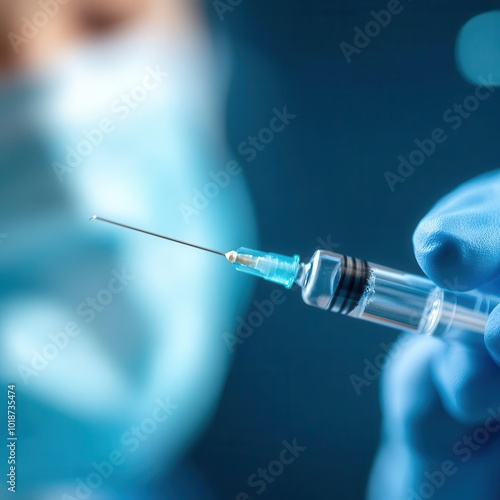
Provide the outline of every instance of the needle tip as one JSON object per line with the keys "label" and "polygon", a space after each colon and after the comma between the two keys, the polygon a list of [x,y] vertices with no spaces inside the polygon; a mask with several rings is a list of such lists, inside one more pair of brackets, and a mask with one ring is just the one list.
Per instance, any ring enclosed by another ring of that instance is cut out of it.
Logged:
{"label": "needle tip", "polygon": [[95,220],[98,218],[96,217],[98,216],[94,215],[88,220],[91,221]]}

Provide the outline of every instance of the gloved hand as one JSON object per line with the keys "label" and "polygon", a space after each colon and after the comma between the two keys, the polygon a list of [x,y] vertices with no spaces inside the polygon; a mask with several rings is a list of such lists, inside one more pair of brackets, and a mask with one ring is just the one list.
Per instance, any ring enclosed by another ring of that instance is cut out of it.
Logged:
{"label": "gloved hand", "polygon": [[[372,500],[466,499],[498,500],[500,496],[499,466],[500,462],[500,305],[490,315],[483,341],[472,341],[470,332],[454,331],[444,339],[416,336],[409,341],[406,348],[393,356],[384,373],[382,383],[382,403],[384,416],[382,443],[372,474],[368,497]],[[418,225],[414,235],[414,245],[417,261],[428,276],[442,288],[463,291],[477,288],[500,295],[500,171],[495,171],[469,181],[441,200]]]}

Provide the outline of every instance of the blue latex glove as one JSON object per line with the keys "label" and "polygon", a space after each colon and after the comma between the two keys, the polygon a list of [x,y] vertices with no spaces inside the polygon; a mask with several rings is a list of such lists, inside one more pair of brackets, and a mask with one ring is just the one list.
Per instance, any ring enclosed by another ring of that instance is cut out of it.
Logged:
{"label": "blue latex glove", "polygon": [[[499,466],[500,460],[500,305],[491,313],[484,338],[473,340],[470,333],[455,330],[445,339],[416,336],[410,340],[406,348],[393,356],[383,376],[382,385],[382,403],[384,415],[382,446],[374,466],[368,495],[371,500],[433,499],[438,500],[480,499],[487,500],[500,498]],[[462,291],[477,288],[500,294],[500,171],[495,171],[469,181],[441,200],[419,224],[413,237],[416,257],[424,272],[441,287]]]}

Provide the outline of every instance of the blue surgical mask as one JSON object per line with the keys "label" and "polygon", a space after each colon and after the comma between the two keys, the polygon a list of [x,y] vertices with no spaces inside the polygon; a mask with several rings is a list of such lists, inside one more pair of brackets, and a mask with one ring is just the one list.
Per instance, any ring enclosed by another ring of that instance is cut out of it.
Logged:
{"label": "blue surgical mask", "polygon": [[[202,44],[183,40],[163,46],[140,30],[103,43],[84,45],[64,55],[18,95],[13,106],[13,90],[4,90],[1,105],[16,110],[29,101],[30,112],[1,157],[0,233],[8,233],[0,246],[0,376],[4,383],[15,381],[24,401],[18,418],[24,441],[19,467],[23,472],[23,484],[32,487],[29,498],[44,498],[40,491],[63,491],[76,497],[78,485],[85,491],[88,475],[96,472],[94,464],[109,461],[110,453],[120,453],[124,460],[103,483],[99,493],[135,487],[167,470],[188,445],[207,417],[221,389],[231,353],[223,335],[234,332],[239,309],[249,295],[248,281],[236,274],[223,258],[116,228],[87,222],[93,213],[226,251],[255,239],[253,213],[242,170],[229,161],[223,137],[221,115],[226,84],[215,67],[214,55]],[[141,436],[133,435],[133,427],[143,428]]]}

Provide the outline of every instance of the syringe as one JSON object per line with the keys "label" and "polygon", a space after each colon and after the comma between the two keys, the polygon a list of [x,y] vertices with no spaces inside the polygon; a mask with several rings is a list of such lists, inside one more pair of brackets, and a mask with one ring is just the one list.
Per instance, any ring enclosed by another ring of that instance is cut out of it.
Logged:
{"label": "syringe", "polygon": [[290,288],[295,284],[302,289],[302,298],[308,305],[391,327],[399,330],[428,335],[442,336],[452,327],[483,334],[489,313],[500,301],[499,297],[485,295],[475,291],[463,293],[456,293],[439,288],[427,278],[399,271],[347,256],[324,250],[317,250],[308,262],[302,264],[298,255],[290,256],[263,252],[243,247],[229,252],[221,252],[95,216],[90,220],[99,220],[224,256],[238,270]]}

